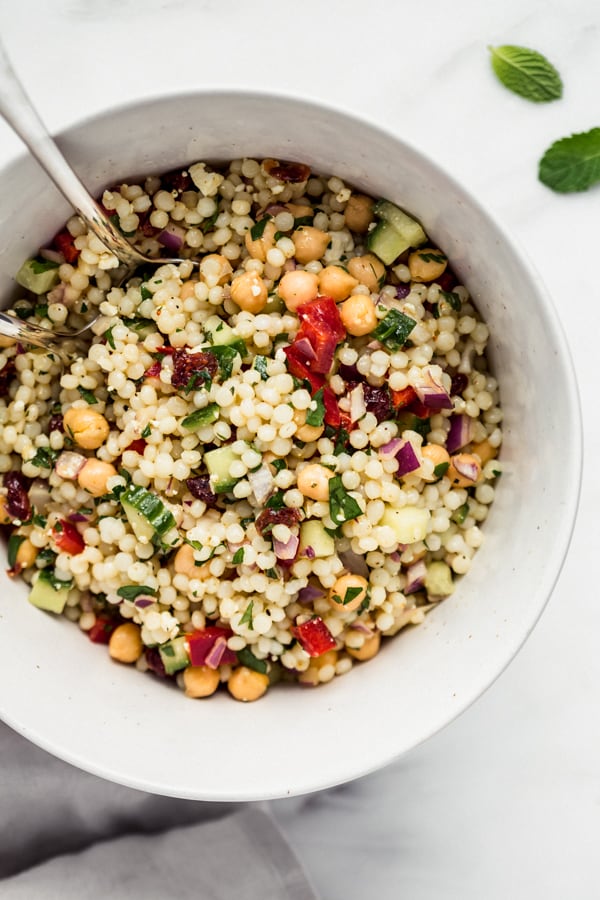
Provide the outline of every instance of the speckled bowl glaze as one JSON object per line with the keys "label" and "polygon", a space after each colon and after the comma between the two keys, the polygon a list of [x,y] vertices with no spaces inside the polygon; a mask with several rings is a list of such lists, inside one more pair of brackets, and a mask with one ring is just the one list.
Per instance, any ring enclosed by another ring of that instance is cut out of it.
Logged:
{"label": "speckled bowl glaze", "polygon": [[[26,585],[0,574],[0,717],[32,741],[64,760],[108,779],[151,792],[196,799],[238,801],[304,793],[344,782],[383,766],[445,726],[482,694],[515,655],[544,609],[565,557],[576,513],[581,467],[581,430],[577,391],[565,339],[540,279],[509,236],[469,193],[433,163],[395,136],[343,112],[293,98],[242,92],[207,92],[165,97],[111,110],[60,135],[59,144],[93,193],[122,177],[169,170],[179,164],[256,155],[302,160],[321,172],[335,174],[374,196],[385,196],[413,213],[445,252],[491,328],[490,359],[500,383],[504,414],[503,474],[485,530],[485,542],[457,590],[420,625],[387,642],[375,660],[320,688],[277,687],[257,704],[237,704],[225,692],[205,701],[193,701],[156,679],[110,661],[106,649],[92,644],[69,621],[42,613],[28,603]],[[0,172],[4,214],[0,227],[0,287],[4,305],[9,302],[19,264],[49,238],[67,218],[70,209],[31,158],[24,156]],[[560,453],[560,479],[552,477]]]}

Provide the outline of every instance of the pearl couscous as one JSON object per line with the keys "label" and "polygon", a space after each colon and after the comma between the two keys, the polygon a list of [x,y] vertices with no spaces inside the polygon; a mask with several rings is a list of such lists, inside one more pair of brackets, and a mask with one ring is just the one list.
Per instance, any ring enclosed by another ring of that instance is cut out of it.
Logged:
{"label": "pearl couscous", "polygon": [[[240,158],[227,165],[193,164],[188,169],[115,186],[100,199],[117,226],[158,264],[123,282],[118,262],[76,217],[16,277],[26,289],[12,311],[48,328],[76,330],[97,312],[91,343],[55,355],[0,338],[0,522],[8,536],[9,571],[31,583],[31,603],[76,622],[92,641],[107,644],[112,659],[171,679],[191,698],[208,697],[224,684],[235,699],[252,702],[279,679],[317,686],[376,656],[384,639],[423,621],[426,612],[454,591],[456,577],[469,572],[500,469],[496,458],[502,438],[498,386],[485,356],[488,329],[442,252],[414,220],[388,201],[375,201],[335,177],[318,176],[302,164]],[[183,258],[180,264],[159,264],[166,254]]]}

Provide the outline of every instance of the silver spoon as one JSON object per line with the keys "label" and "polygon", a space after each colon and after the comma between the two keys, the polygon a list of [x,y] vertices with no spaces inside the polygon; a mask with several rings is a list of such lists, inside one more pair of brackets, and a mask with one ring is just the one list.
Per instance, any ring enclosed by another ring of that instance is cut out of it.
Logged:
{"label": "silver spoon", "polygon": [[[12,67],[0,39],[0,114],[22,140],[62,194],[97,237],[127,268],[126,278],[138,267],[145,264],[163,265],[169,263],[179,264],[184,260],[177,258],[150,258],[138,251],[123,237],[87,190],[63,156],[38,115]],[[65,339],[81,336],[92,326],[94,319],[77,332],[56,332],[18,319],[4,312],[0,312],[0,334],[52,350],[57,350]]]}

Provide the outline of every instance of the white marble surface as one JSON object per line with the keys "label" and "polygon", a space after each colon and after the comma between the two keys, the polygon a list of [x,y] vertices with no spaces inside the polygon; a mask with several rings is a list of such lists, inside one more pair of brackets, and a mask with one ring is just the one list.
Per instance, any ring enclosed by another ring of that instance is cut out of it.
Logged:
{"label": "white marble surface", "polygon": [[[549,287],[575,356],[585,419],[586,462],[580,513],[567,563],[543,618],[520,655],[483,698],[450,727],[388,769],[332,792],[272,804],[276,814],[323,898],[451,898],[590,900],[598,896],[600,872],[596,848],[600,827],[600,653],[600,610],[593,568],[597,557],[600,436],[597,411],[597,337],[600,321],[596,241],[600,203],[600,187],[583,195],[559,196],[536,181],[536,161],[553,139],[599,125],[595,90],[600,82],[600,10],[594,0],[506,0],[501,4],[431,0],[427,3],[343,0],[288,2],[217,0],[23,0],[18,4],[0,0],[0,31],[25,84],[52,131],[120,101],[207,84],[277,89],[337,103],[395,131],[429,154],[470,188],[518,237]],[[561,101],[538,107],[508,93],[495,81],[488,64],[487,44],[530,45],[549,55],[564,77],[565,91]],[[19,143],[0,122],[0,163],[19,150]],[[557,446],[553,478],[561,478],[561,448]]]}

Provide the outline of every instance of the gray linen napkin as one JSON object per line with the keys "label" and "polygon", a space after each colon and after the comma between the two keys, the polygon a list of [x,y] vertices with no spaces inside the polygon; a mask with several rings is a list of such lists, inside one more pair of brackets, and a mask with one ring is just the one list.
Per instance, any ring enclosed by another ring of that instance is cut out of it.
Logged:
{"label": "gray linen napkin", "polygon": [[234,805],[169,799],[122,787],[82,772],[46,754],[0,722],[0,897],[4,900],[91,900],[102,897],[153,900],[168,898],[203,900],[316,900],[316,896],[292,850],[270,816],[259,804]]}

